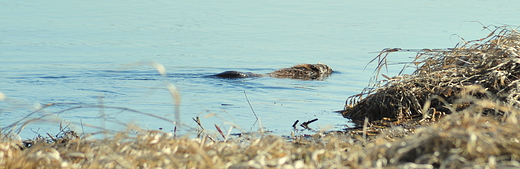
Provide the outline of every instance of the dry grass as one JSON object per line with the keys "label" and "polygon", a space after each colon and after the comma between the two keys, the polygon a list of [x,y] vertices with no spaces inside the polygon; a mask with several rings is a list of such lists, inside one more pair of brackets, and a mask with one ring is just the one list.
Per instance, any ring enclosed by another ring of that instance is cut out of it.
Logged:
{"label": "dry grass", "polygon": [[[498,100],[502,106],[512,106],[516,108],[520,107],[520,57],[517,53],[520,49],[520,35],[516,30],[500,27],[492,31],[487,37],[474,41],[464,42],[459,46],[445,50],[438,50],[424,49],[418,52],[411,64],[419,66],[413,74],[393,77],[383,76],[388,79],[380,81],[365,89],[362,93],[350,97],[347,101],[346,108],[343,113],[345,117],[361,121],[366,117],[371,121],[387,118],[400,119],[416,116],[430,116],[448,114],[471,106],[476,100],[460,99],[469,95],[477,99],[492,100]],[[374,60],[378,60],[378,67],[375,71],[379,73],[382,68],[386,66],[388,53],[402,51],[398,48],[383,50]],[[505,114],[509,113],[491,108],[487,109],[486,113],[496,114],[494,113]],[[483,90],[475,90],[479,86]]]}
{"label": "dry grass", "polygon": [[[423,51],[418,53],[416,62],[419,66],[414,74],[397,78],[389,78],[374,89],[368,88],[366,92],[351,98],[351,104],[345,114],[358,120],[367,118],[360,129],[343,132],[319,133],[313,136],[294,136],[290,139],[261,133],[262,132],[236,137],[226,137],[223,133],[212,135],[202,133],[196,138],[176,137],[171,133],[160,131],[144,131],[133,127],[131,132],[118,132],[105,139],[89,138],[85,135],[78,136],[75,132],[63,128],[61,133],[55,136],[44,137],[24,142],[17,140],[15,135],[4,132],[0,137],[0,168],[520,168],[520,136],[518,100],[518,59],[515,51],[520,49],[520,35],[513,29],[497,29],[487,37],[478,41],[470,42],[448,51]],[[386,58],[385,51],[380,54],[379,69],[383,66]],[[415,120],[404,120],[413,116],[420,117]],[[375,123],[377,119],[384,119],[381,123]],[[375,124],[385,124],[380,128]]]}
{"label": "dry grass", "polygon": [[397,126],[383,129],[379,135],[363,138],[361,134],[338,133],[318,134],[312,137],[298,137],[288,140],[279,136],[265,135],[249,135],[221,141],[209,139],[209,134],[196,138],[176,138],[172,134],[159,131],[143,131],[136,135],[120,132],[106,139],[88,139],[66,132],[50,141],[42,139],[27,147],[21,141],[2,134],[0,141],[0,165],[4,168],[377,168],[460,168],[487,167],[491,168],[520,167],[520,131],[517,122],[518,116],[510,117],[510,122],[502,122],[493,118],[467,112],[459,112],[445,117],[435,123],[428,123],[416,129],[410,129]]}

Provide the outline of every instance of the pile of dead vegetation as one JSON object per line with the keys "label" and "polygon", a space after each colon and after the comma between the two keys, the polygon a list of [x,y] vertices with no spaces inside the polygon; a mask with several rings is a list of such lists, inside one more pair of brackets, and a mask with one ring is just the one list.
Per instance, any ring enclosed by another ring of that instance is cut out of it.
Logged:
{"label": "pile of dead vegetation", "polygon": [[[520,33],[516,30],[504,27],[498,27],[486,37],[478,40],[463,42],[455,47],[444,50],[426,49],[420,50],[411,64],[418,66],[415,72],[410,75],[404,75],[393,77],[382,80],[365,89],[362,93],[352,96],[347,99],[346,109],[341,113],[347,118],[362,121],[367,117],[369,121],[380,120],[385,118],[400,119],[414,117],[420,117],[431,118],[471,107],[476,104],[480,104],[482,100],[492,101],[502,106],[520,107],[520,56],[518,52],[520,48]],[[375,59],[378,63],[377,74],[386,66],[388,53],[402,51],[400,48],[384,49]],[[506,109],[497,109],[494,104],[489,107],[483,107],[483,113],[506,119],[511,113]],[[483,90],[465,90],[469,87],[473,88],[478,85]],[[467,95],[474,96],[470,99]]]}

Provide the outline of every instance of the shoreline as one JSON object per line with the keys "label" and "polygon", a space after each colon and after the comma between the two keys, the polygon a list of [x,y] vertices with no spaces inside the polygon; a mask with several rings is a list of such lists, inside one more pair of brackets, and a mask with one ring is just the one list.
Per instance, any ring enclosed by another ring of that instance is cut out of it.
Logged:
{"label": "shoreline", "polygon": [[[55,135],[49,134],[25,141],[17,139],[15,135],[3,129],[0,139],[0,165],[6,168],[204,168],[464,168],[487,167],[491,168],[520,167],[520,128],[518,124],[520,117],[520,104],[518,100],[520,93],[520,57],[517,53],[520,48],[520,34],[516,30],[504,26],[491,30],[489,36],[473,41],[464,42],[449,50],[420,50],[411,64],[419,67],[413,74],[390,77],[383,75],[383,79],[366,88],[362,93],[349,97],[343,115],[354,120],[358,125],[348,130],[307,135],[293,134],[289,139],[273,135],[260,131],[239,136],[231,136],[215,125],[219,132],[215,134],[200,132],[196,138],[179,137],[172,133],[155,130],[144,130],[130,125],[127,132],[118,132],[106,135],[104,139],[93,139],[88,136],[95,133],[80,135],[66,127],[60,128],[61,132]],[[373,61],[378,61],[377,73],[386,66],[387,55],[401,50],[388,50],[384,49]]]}

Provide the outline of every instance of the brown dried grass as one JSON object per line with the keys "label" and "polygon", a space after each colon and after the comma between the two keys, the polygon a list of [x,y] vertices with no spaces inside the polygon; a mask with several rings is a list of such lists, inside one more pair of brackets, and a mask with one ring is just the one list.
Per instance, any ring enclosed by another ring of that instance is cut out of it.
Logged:
{"label": "brown dried grass", "polygon": [[[240,138],[233,141],[212,141],[206,137],[199,139],[175,138],[171,134],[158,131],[149,131],[134,137],[124,133],[119,133],[110,139],[98,140],[92,140],[80,138],[69,141],[65,144],[60,144],[40,142],[29,148],[21,149],[21,142],[3,137],[0,141],[0,153],[4,154],[0,161],[0,165],[9,168],[254,168],[277,167],[302,168],[311,164],[322,167],[339,166],[342,149],[332,149],[345,144],[337,141],[328,143],[334,146],[328,146],[329,151],[321,150],[326,146],[318,144],[298,144],[292,143],[279,136],[271,136]],[[335,158],[339,160],[330,161],[329,158]]]}
{"label": "brown dried grass", "polygon": [[[520,49],[520,34],[516,30],[503,27],[498,27],[486,37],[478,40],[466,42],[447,50],[440,50],[424,49],[418,52],[411,64],[419,66],[413,74],[393,77],[382,75],[386,78],[368,87],[361,93],[347,98],[346,108],[342,113],[346,118],[361,121],[367,118],[371,121],[378,120],[385,118],[400,119],[418,116],[430,117],[436,114],[449,114],[468,107],[476,102],[468,100],[460,100],[470,94],[478,99],[491,100],[499,100],[501,104],[518,108],[520,104],[520,57],[517,53]],[[392,52],[400,51],[400,48],[384,49],[374,60],[378,60],[377,74],[386,64],[387,56]],[[499,115],[507,113],[500,110],[487,109],[486,113]],[[464,91],[474,86],[479,86],[484,89],[479,91],[474,90]]]}
{"label": "brown dried grass", "polygon": [[[487,168],[520,167],[520,129],[517,122],[519,116],[517,111],[505,121],[500,121],[495,118],[468,111],[463,111],[446,116],[435,123],[423,123],[415,129],[404,128],[398,125],[381,130],[380,134],[366,138],[356,132],[319,134],[310,137],[296,136],[290,140],[278,136],[257,134],[219,140],[211,139],[209,135],[204,135],[198,138],[175,137],[170,133],[159,131],[142,131],[137,134],[128,134],[131,132],[120,132],[104,139],[77,137],[69,131],[51,141],[37,140],[29,147],[24,146],[22,142],[4,134],[0,138],[0,168],[407,168],[471,168],[476,167]],[[470,109],[478,110],[488,107],[478,105]],[[218,138],[214,134],[211,138]]]}

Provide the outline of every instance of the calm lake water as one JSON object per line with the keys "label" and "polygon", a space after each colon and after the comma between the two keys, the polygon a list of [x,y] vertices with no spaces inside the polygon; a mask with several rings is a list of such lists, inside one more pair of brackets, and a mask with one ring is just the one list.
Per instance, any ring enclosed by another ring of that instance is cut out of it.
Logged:
{"label": "calm lake water", "polygon": [[[370,65],[364,70],[365,65],[382,49],[392,47],[419,49],[452,47],[461,40],[456,34],[469,40],[485,37],[489,32],[478,23],[468,21],[479,21],[485,25],[519,24],[519,1],[417,1],[405,0],[383,1],[378,0],[356,1],[351,0],[305,1],[168,1],[164,0],[142,1],[17,1],[5,0],[0,2],[0,92],[6,96],[6,100],[0,102],[0,126],[5,127],[23,118],[43,105],[50,103],[69,103],[52,106],[33,114],[29,118],[46,117],[39,121],[29,123],[21,133],[22,138],[31,138],[38,134],[57,133],[60,121],[73,123],[71,127],[78,132],[95,132],[100,130],[86,124],[113,130],[126,130],[125,124],[133,123],[145,129],[171,131],[174,125],[167,121],[126,110],[84,106],[101,104],[108,106],[126,108],[174,120],[174,100],[165,86],[169,82],[178,89],[181,98],[180,121],[187,126],[198,127],[192,118],[199,117],[206,130],[211,133],[216,132],[215,123],[226,131],[233,125],[239,127],[232,132],[258,131],[259,125],[246,99],[246,95],[264,129],[282,135],[288,135],[293,130],[291,126],[296,120],[304,121],[319,118],[309,126],[315,130],[340,130],[351,123],[333,111],[343,109],[346,98],[360,92],[368,83],[375,65]],[[306,81],[263,77],[233,80],[209,78],[205,76],[231,70],[259,73],[265,73],[302,63],[326,63],[337,72],[323,81]],[[390,56],[391,62],[409,61],[415,53],[397,53]],[[162,78],[150,62],[158,62],[166,68],[167,76]],[[389,67],[388,76],[395,76],[402,66],[395,64]],[[189,127],[183,127],[179,132],[187,131]],[[83,108],[71,109],[82,104]]]}

